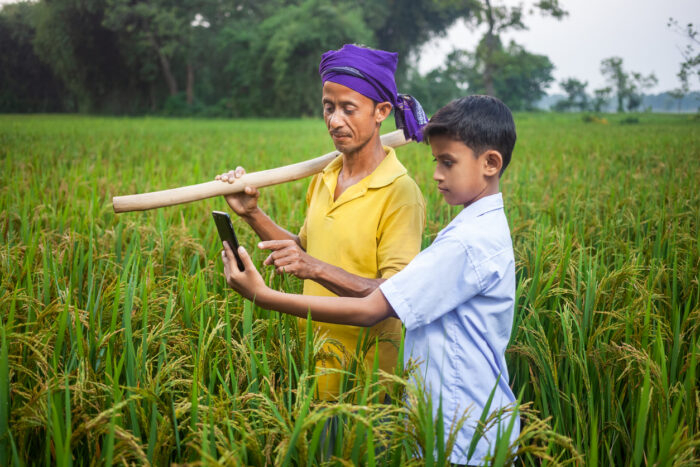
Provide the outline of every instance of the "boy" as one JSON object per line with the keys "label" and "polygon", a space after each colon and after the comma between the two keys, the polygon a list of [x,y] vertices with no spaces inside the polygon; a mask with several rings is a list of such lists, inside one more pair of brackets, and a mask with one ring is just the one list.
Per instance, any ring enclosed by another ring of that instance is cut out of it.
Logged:
{"label": "boy", "polygon": [[[448,204],[465,206],[451,223],[439,233],[432,245],[422,252],[405,268],[365,298],[301,296],[269,290],[242,246],[239,252],[245,265],[245,272],[239,272],[229,246],[222,252],[227,283],[242,295],[262,307],[302,317],[310,311],[313,320],[360,326],[370,326],[389,317],[398,317],[406,327],[405,358],[419,362],[419,370],[437,410],[441,398],[446,434],[454,422],[469,408],[470,419],[460,429],[450,461],[456,464],[482,464],[498,429],[489,430],[479,441],[471,459],[467,459],[467,452],[475,431],[475,424],[494,389],[491,411],[513,404],[515,398],[508,385],[509,380],[504,355],[512,329],[515,288],[515,276],[512,243],[499,189],[499,179],[509,162],[516,137],[514,121],[509,110],[499,99],[487,96],[469,96],[452,102],[438,111],[424,129],[424,136],[429,143],[437,165],[433,177]],[[516,419],[511,441],[519,435],[519,425]],[[508,426],[508,419],[500,421],[502,431]]]}

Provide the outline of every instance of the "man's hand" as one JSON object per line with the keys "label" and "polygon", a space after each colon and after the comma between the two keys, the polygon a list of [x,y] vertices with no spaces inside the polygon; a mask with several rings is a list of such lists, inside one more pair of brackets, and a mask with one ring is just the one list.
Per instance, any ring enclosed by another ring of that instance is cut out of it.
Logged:
{"label": "man's hand", "polygon": [[268,265],[274,265],[277,273],[289,273],[301,279],[313,279],[317,276],[317,272],[320,262],[306,253],[294,240],[271,240],[261,242],[257,245],[261,249],[273,251],[265,260],[263,264]]}
{"label": "man's hand", "polygon": [[[250,186],[246,186],[243,192],[228,195],[224,195],[226,200],[232,210],[241,217],[251,217],[258,209],[257,201],[259,196],[259,192],[257,188]],[[223,182],[233,183],[246,173],[244,168],[239,166],[236,169],[216,176],[214,180],[219,180]]]}
{"label": "man's hand", "polygon": [[224,249],[222,252],[222,258],[224,265],[224,273],[228,285],[244,297],[252,301],[262,294],[266,290],[266,286],[262,277],[255,267],[251,259],[243,247],[239,247],[238,253],[246,270],[242,271],[239,270],[234,254],[227,242],[224,242]]}

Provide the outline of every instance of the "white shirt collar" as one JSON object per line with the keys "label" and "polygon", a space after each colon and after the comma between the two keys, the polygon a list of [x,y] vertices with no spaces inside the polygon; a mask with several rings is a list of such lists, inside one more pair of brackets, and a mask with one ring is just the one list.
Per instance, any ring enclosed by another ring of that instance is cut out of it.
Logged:
{"label": "white shirt collar", "polygon": [[503,204],[502,193],[499,193],[482,198],[464,208],[455,218],[459,222],[469,218],[477,217],[491,211],[503,208]]}

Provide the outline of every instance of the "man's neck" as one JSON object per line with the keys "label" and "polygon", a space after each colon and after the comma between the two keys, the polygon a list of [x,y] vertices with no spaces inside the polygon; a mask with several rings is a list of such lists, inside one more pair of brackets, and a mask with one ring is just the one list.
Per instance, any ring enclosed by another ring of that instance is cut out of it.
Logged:
{"label": "man's neck", "polygon": [[368,143],[353,153],[343,154],[343,166],[341,171],[343,178],[359,180],[373,172],[386,156],[385,152],[378,134],[378,132]]}

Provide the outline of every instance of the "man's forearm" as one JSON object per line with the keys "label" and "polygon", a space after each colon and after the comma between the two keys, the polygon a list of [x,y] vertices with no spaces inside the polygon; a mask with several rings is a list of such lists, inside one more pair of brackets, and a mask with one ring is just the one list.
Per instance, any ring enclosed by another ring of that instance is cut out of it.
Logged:
{"label": "man's forearm", "polygon": [[276,224],[268,215],[258,208],[255,212],[249,215],[241,217],[256,233],[260,239],[264,241],[269,240],[292,240],[300,245],[299,237]]}
{"label": "man's forearm", "polygon": [[320,261],[314,275],[311,279],[318,283],[335,294],[341,297],[364,297],[369,295],[379,287],[379,285],[387,279],[366,278],[350,273],[338,267]]}

